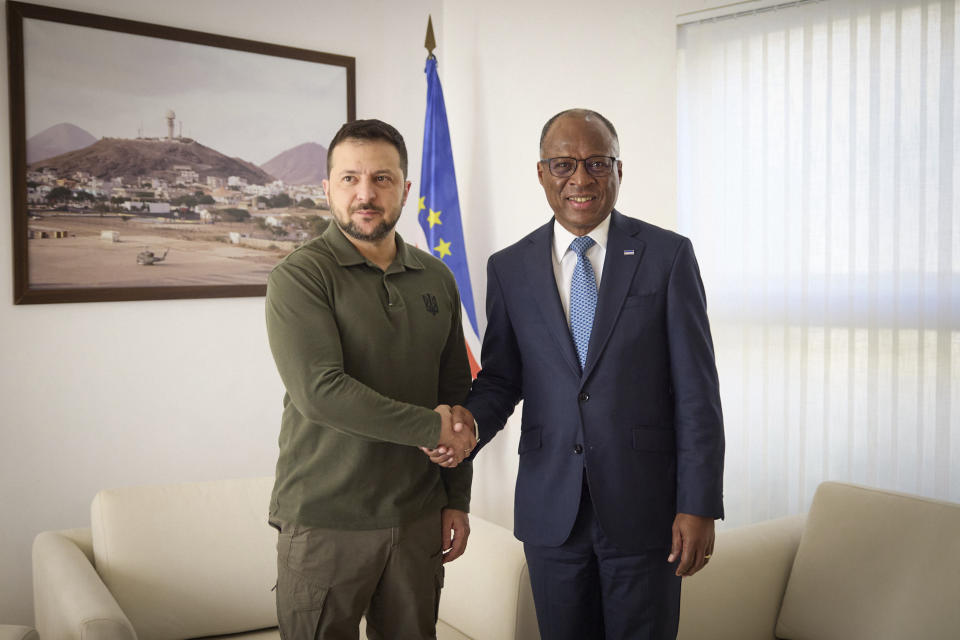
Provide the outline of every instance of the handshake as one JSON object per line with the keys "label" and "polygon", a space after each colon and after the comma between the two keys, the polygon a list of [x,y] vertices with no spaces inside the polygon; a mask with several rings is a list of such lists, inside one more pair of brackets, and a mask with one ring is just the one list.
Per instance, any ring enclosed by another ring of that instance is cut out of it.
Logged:
{"label": "handshake", "polygon": [[422,451],[429,457],[431,461],[445,468],[454,468],[468,456],[476,445],[475,423],[471,412],[459,405],[453,407],[443,404],[436,407],[435,411],[441,415],[441,431],[438,445],[432,449],[421,447]]}

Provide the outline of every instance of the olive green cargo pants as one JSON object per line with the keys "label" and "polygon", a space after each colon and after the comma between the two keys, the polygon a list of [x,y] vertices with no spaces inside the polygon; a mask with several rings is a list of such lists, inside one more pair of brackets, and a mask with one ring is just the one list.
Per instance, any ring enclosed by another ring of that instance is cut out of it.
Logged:
{"label": "olive green cargo pants", "polygon": [[278,540],[278,579],[276,597],[281,636],[285,640],[357,640],[361,616],[367,617],[367,635],[370,640],[419,640],[434,639],[440,593],[443,577],[440,512],[393,528],[372,530],[341,530],[281,525]]}

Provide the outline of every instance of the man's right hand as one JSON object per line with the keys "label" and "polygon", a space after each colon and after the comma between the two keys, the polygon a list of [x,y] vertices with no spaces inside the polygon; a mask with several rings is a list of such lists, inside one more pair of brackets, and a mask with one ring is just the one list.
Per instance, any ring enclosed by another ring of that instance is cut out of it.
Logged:
{"label": "man's right hand", "polygon": [[421,447],[422,451],[434,462],[444,467],[451,468],[456,466],[466,458],[476,445],[473,416],[468,410],[458,405],[452,408],[448,405],[440,405],[435,409],[441,416],[441,431],[439,444],[433,449]]}

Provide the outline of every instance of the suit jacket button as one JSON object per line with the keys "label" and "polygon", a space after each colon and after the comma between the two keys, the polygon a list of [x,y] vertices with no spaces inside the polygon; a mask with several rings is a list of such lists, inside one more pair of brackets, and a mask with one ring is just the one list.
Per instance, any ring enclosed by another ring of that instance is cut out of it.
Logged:
{"label": "suit jacket button", "polygon": [[581,403],[589,400],[590,396],[587,392],[582,392],[578,395],[578,399]]}
{"label": "suit jacket button", "polygon": [[579,443],[575,445],[573,449],[575,454],[582,454],[583,450],[583,446]]}

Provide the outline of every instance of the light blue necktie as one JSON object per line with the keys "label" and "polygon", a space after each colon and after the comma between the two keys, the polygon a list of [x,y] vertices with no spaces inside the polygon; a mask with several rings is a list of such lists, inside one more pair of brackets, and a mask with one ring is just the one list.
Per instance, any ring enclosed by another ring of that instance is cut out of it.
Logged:
{"label": "light blue necktie", "polygon": [[585,256],[586,251],[595,244],[594,240],[588,236],[582,236],[574,239],[569,248],[577,254],[577,262],[572,275],[569,310],[571,331],[582,371],[586,361],[589,342],[593,324],[597,302],[597,287],[595,274],[590,260]]}

